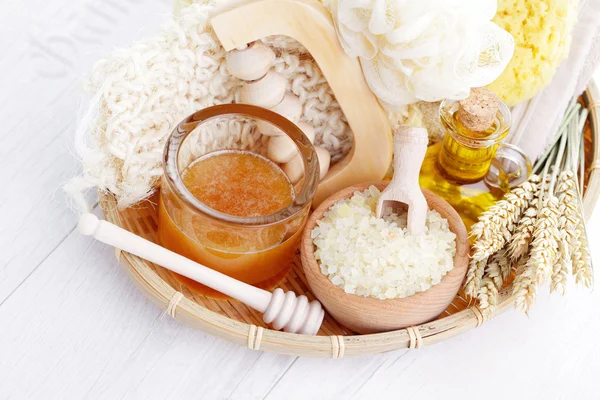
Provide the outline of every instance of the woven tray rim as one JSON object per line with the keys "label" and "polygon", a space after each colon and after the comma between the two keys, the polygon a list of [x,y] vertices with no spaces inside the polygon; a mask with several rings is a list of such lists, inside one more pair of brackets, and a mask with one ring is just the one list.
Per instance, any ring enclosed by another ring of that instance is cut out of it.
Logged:
{"label": "woven tray rim", "polygon": [[[406,348],[417,348],[439,342],[480,326],[484,321],[483,316],[475,304],[465,309],[446,317],[413,327],[384,333],[348,336],[313,336],[294,334],[267,329],[262,329],[261,350],[290,355],[314,357],[339,358],[346,356],[365,355]],[[253,325],[238,321],[212,311],[187,298],[183,297],[178,303],[175,315],[176,319],[186,322],[210,334],[250,348],[255,348],[252,343],[256,330]],[[116,249],[117,259],[137,286],[154,302],[165,310],[177,291],[160,277],[143,259]],[[586,220],[590,216],[600,196],[600,142],[599,138],[600,124],[598,117],[600,110],[600,93],[596,84],[592,82],[583,95],[584,102],[589,111],[589,119],[593,142],[589,179],[583,201]],[[99,198],[106,220],[122,227],[122,222],[116,206],[116,199],[109,193],[99,192]],[[512,284],[501,290],[498,306],[492,317],[500,314],[510,307],[513,302]]]}

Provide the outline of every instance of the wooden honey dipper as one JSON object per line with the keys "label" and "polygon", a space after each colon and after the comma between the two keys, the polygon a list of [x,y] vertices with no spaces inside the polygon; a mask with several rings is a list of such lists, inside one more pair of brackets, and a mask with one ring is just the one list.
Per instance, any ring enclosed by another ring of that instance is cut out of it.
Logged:
{"label": "wooden honey dipper", "polygon": [[263,319],[267,324],[272,323],[274,328],[278,330],[282,329],[287,332],[314,335],[318,332],[324,317],[324,310],[318,301],[309,302],[307,297],[303,295],[299,296],[292,292],[285,292],[279,288],[271,293],[240,281],[195,262],[104,220],[100,220],[94,215],[90,213],[85,213],[80,218],[77,229],[86,236],[93,236],[96,240],[143,258],[227,295],[262,313]]}
{"label": "wooden honey dipper", "polygon": [[407,229],[413,236],[424,232],[428,208],[426,200],[419,185],[419,173],[427,149],[428,139],[427,130],[419,127],[401,126],[394,136],[394,156],[393,160],[394,174],[391,182],[381,194],[376,207],[376,218],[381,218],[386,203],[401,203],[408,206],[408,214]]}

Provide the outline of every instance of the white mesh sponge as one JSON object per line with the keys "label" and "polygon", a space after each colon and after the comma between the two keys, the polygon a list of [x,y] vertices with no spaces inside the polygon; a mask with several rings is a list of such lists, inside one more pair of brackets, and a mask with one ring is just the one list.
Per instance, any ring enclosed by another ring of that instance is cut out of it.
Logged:
{"label": "white mesh sponge", "polygon": [[385,106],[393,110],[418,101],[438,101],[446,98],[459,99],[467,97],[470,88],[484,86],[492,82],[502,73],[512,56],[514,49],[514,42],[511,35],[490,21],[496,13],[496,0],[329,0],[327,5],[332,13],[340,40],[348,55],[360,57],[366,79],[371,89]]}

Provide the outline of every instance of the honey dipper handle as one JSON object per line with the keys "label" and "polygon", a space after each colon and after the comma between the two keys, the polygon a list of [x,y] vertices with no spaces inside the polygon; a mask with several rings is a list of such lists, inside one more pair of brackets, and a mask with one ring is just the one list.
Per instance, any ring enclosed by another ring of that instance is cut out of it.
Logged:
{"label": "honey dipper handle", "polygon": [[394,171],[393,179],[389,186],[396,199],[401,199],[409,206],[408,217],[408,230],[413,234],[418,234],[422,232],[425,226],[427,210],[427,205],[419,184],[419,175],[421,166],[427,149],[428,141],[427,129],[421,127],[401,126],[394,135],[394,157],[393,161]]}
{"label": "honey dipper handle", "polygon": [[95,215],[88,213],[80,217],[78,228],[82,234],[92,236],[99,241],[140,257],[223,293],[263,313],[265,322],[272,323],[276,329],[284,329],[288,331],[310,334],[316,334],[324,316],[319,302],[309,303],[305,296],[296,297],[293,292],[283,293],[282,289],[277,289],[273,294],[230,277],[193,261],[132,233],[107,221],[99,220]]}
{"label": "honey dipper handle", "polygon": [[90,235],[99,241],[140,257],[212,288],[236,299],[259,311],[264,312],[267,308],[271,298],[270,293],[237,280],[195,262],[132,233],[107,221],[99,220],[94,214],[84,214],[80,219],[78,226],[79,231],[85,235]]}

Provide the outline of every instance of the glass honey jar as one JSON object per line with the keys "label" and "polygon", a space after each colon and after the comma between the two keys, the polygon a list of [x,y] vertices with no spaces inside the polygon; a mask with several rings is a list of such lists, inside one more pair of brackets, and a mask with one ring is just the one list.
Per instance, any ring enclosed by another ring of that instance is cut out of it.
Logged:
{"label": "glass honey jar", "polygon": [[497,112],[487,127],[478,131],[466,127],[461,120],[459,110],[461,102],[454,100],[444,100],[440,106],[440,118],[446,132],[442,141],[429,147],[420,172],[420,184],[422,188],[432,191],[448,201],[457,211],[468,229],[474,224],[482,213],[513,187],[523,182],[530,175],[532,167],[529,159],[521,150],[514,146],[502,143],[509,132],[511,125],[511,118],[509,108],[499,100]]}
{"label": "glass honey jar", "polygon": [[[188,117],[177,126],[168,139],[163,156],[164,173],[160,190],[158,231],[161,245],[188,258],[234,278],[261,288],[272,289],[285,275],[291,266],[319,179],[319,167],[315,150],[308,139],[297,126],[279,114],[252,105],[229,104],[205,108]],[[264,140],[256,131],[257,122],[279,135],[286,135],[295,145],[303,167],[303,177],[293,184],[278,165],[266,155]],[[193,291],[216,298],[223,297],[219,293],[179,275],[174,275],[178,281]]]}

